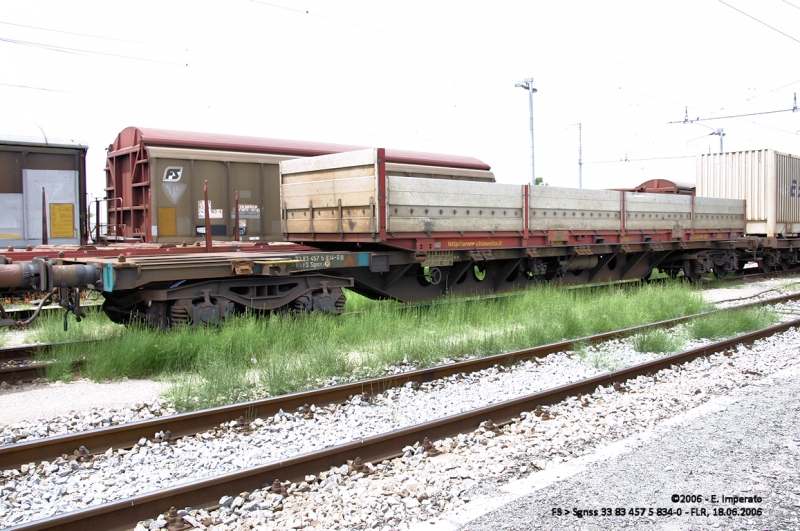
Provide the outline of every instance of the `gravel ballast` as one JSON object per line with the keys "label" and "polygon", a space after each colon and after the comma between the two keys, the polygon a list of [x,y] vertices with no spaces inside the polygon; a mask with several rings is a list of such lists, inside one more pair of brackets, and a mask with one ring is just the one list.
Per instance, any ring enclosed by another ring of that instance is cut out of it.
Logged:
{"label": "gravel ballast", "polygon": [[[192,511],[185,517],[211,529],[404,529],[418,525],[428,529],[489,526],[476,516],[509,499],[523,502],[526,482],[556,487],[549,475],[584,473],[601,457],[609,460],[622,439],[641,446],[632,436],[656,441],[673,420],[751,389],[751,384],[771,386],[768,376],[796,363],[800,334],[793,330],[736,352],[699,360],[676,371],[669,370],[630,382],[624,392],[599,388],[593,395],[569,400],[549,409],[544,417],[529,413],[499,433],[486,429],[436,443],[442,455],[428,457],[419,446],[405,448],[403,459],[369,465],[366,475],[345,465],[293,486],[283,495],[264,490],[231,494],[216,512]],[[310,412],[288,412],[254,422],[244,431],[234,421],[209,432],[168,444],[144,439],[131,450],[111,450],[92,459],[61,460],[51,463],[32,463],[18,471],[6,471],[0,481],[0,528],[297,455],[464,411],[656,358],[657,354],[636,352],[627,340],[615,340],[578,354],[566,351],[507,369],[501,368],[388,391],[365,402],[359,396],[341,406],[313,406]],[[173,412],[159,401],[128,397],[117,391],[115,402],[99,407],[54,416],[47,411],[39,421],[0,422],[0,444],[102,427]],[[591,518],[570,519],[534,520],[557,530],[592,525]],[[612,527],[660,525],[660,521],[616,519]],[[532,521],[523,525],[525,508],[519,508],[520,521],[510,521],[508,529],[534,529]],[[600,494],[585,502],[604,504],[602,483],[593,491],[585,484],[575,488]],[[800,306],[792,302],[779,308],[789,320]],[[165,526],[163,518],[143,523],[140,529],[157,529]],[[665,519],[665,529],[684,529],[684,520]],[[95,404],[92,389],[78,399]],[[575,492],[573,504],[584,502]],[[53,400],[63,409],[67,400]]]}
{"label": "gravel ballast", "polygon": [[[609,529],[690,530],[800,530],[800,411],[797,406],[797,397],[800,392],[800,366],[795,365],[769,377],[710,401],[703,406],[675,418],[648,436],[633,438],[609,452],[610,456],[594,455],[583,462],[550,467],[547,479],[528,478],[508,483],[485,497],[494,501],[511,499],[500,508],[472,520],[469,511],[442,517],[435,529],[468,531],[559,529],[605,530]],[[626,515],[603,516],[603,507],[614,513],[625,508]],[[725,497],[741,496],[748,501],[723,501]],[[645,508],[645,516],[635,516],[636,510]],[[482,511],[478,501],[475,512]],[[584,514],[576,516],[576,509]]]}
{"label": "gravel ballast", "polygon": [[[587,455],[607,444],[656,427],[665,420],[762,378],[796,362],[800,336],[795,330],[758,342],[753,349],[740,348],[734,353],[697,360],[677,370],[663,370],[653,378],[641,377],[628,383],[626,392],[615,392],[612,388],[598,389],[591,397],[573,398],[548,410],[549,421],[530,413],[498,434],[484,430],[439,442],[440,456],[426,457],[421,448],[408,447],[402,460],[374,465],[375,474],[354,473],[346,466],[290,488],[287,497],[258,490],[240,497],[241,505],[233,492],[230,504],[211,514],[188,514],[212,525],[258,525],[282,529],[321,525],[323,529],[381,528],[402,529],[415,522],[429,520],[463,505],[470,498],[482,495],[487,486],[518,479],[565,461]],[[548,388],[554,384],[553,371],[563,370],[567,376],[576,374],[577,361],[562,353],[553,356],[550,362],[522,364],[516,371],[487,371],[479,378],[456,378],[417,390],[403,387],[367,405],[357,398],[343,406],[316,409],[313,421],[300,414],[283,414],[254,424],[254,433],[239,433],[233,426],[179,441],[173,445],[144,440],[130,452],[112,450],[86,463],[71,461],[35,465],[6,475],[0,488],[0,518],[8,525],[67,511],[226,471],[276,460],[275,456],[292,448],[297,453],[387,430],[402,413],[410,419],[432,413],[432,405],[419,402],[429,396],[440,406],[434,417],[450,413],[445,399],[456,405],[468,393],[510,399],[509,387],[514,377],[525,376]]]}

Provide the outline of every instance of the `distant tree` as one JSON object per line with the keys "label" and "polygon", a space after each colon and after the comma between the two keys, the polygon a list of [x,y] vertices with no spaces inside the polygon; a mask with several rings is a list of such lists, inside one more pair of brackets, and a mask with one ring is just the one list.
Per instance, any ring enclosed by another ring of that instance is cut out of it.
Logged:
{"label": "distant tree", "polygon": [[543,177],[536,177],[534,180],[534,185],[537,186],[549,186],[549,184],[545,182]]}

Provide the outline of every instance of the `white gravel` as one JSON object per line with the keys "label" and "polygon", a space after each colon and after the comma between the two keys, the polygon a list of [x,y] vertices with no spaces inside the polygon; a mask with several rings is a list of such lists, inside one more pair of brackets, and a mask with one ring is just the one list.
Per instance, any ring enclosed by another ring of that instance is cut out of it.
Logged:
{"label": "white gravel", "polygon": [[[741,349],[730,357],[719,356],[695,362],[685,371],[659,373],[657,383],[640,377],[625,395],[601,389],[582,403],[574,399],[552,409],[555,419],[543,421],[530,414],[501,435],[479,432],[440,443],[444,455],[426,459],[419,448],[409,448],[404,458],[374,467],[377,473],[364,477],[344,469],[324,474],[290,490],[288,497],[257,491],[223,501],[223,508],[210,514],[196,511],[186,515],[219,530],[257,525],[259,529],[339,529],[372,528],[399,529],[440,516],[463,505],[469,497],[480,495],[484,481],[494,484],[529,475],[534,471],[592,452],[596,448],[636,432],[651,430],[663,420],[705,402],[711,395],[721,395],[796,362],[800,334],[793,331],[760,343],[755,350]],[[249,433],[230,425],[170,445],[143,440],[130,451],[109,451],[91,461],[59,460],[53,463],[33,463],[19,471],[6,471],[0,483],[0,528],[271,461],[438,418],[579,379],[658,356],[634,352],[627,341],[615,341],[588,352],[583,361],[574,353],[557,353],[537,362],[527,362],[509,370],[496,369],[423,385],[391,390],[365,404],[358,396],[343,406],[313,407],[313,420],[300,413],[285,413],[253,422]],[[43,397],[40,389],[30,387],[0,392],[0,416],[18,407],[7,407],[16,396],[27,406],[29,418],[1,422],[0,443],[120,423],[171,412],[152,398],[162,388],[147,390],[144,381],[120,392],[118,385],[79,383],[41,386],[59,398]],[[103,405],[94,389],[112,389]],[[797,305],[786,305],[787,319],[797,310]],[[147,523],[148,528],[157,529],[163,519]],[[34,407],[56,407],[54,411],[38,410]]]}
{"label": "white gravel", "polygon": [[715,303],[716,307],[721,309],[776,297],[800,291],[800,280],[795,276],[741,283],[726,287],[702,290],[702,295],[707,301]]}
{"label": "white gravel", "polygon": [[[704,405],[677,416],[657,428],[607,447],[587,457],[548,467],[545,471],[507,484],[497,489],[486,489],[468,506],[441,516],[434,529],[472,531],[568,530],[645,529],[659,531],[686,530],[800,530],[800,411],[797,407],[797,397],[800,390],[800,365],[795,365],[714,399]],[[724,501],[723,496],[739,496],[747,499],[743,502]],[[613,511],[610,516],[603,516],[603,507]],[[643,514],[637,517],[636,509],[644,509]],[[583,513],[577,517],[575,508]]]}
{"label": "white gravel", "polygon": [[[259,490],[222,497],[218,511],[184,510],[188,520],[214,530],[272,529],[458,529],[469,530],[510,529],[704,529],[708,528],[769,529],[797,529],[797,473],[798,413],[795,405],[800,371],[796,354],[800,346],[800,333],[793,330],[759,342],[751,349],[740,347],[733,353],[717,355],[629,382],[624,393],[605,387],[582,399],[572,398],[549,409],[554,418],[545,421],[530,412],[498,434],[484,429],[435,443],[442,455],[429,456],[418,447],[407,447],[404,457],[370,466],[374,473],[366,475],[344,465],[289,487],[285,495]],[[663,498],[672,494],[734,495],[761,494],[770,496],[765,520],[708,519],[703,521],[629,517],[610,520],[546,517],[553,507],[594,509],[606,506],[677,507]],[[578,473],[589,464],[620,456],[626,448],[640,446],[643,454],[641,463],[631,460],[631,467],[600,464],[595,468],[606,475],[555,488],[552,498],[538,491]],[[696,408],[711,401],[705,412],[732,404],[745,394],[750,397],[746,411],[731,410],[721,434]],[[694,416],[694,427],[678,436],[669,435],[670,426],[681,426]],[[162,517],[139,524],[138,530],[162,528],[165,522]],[[519,501],[481,519],[474,518],[510,500]],[[747,461],[750,445],[760,447],[759,460]],[[662,441],[661,447],[646,448],[648,441]],[[534,502],[520,496],[535,490]],[[738,483],[727,483],[730,474],[740,478]],[[792,379],[783,382],[787,365]]]}
{"label": "white gravel", "polygon": [[[242,504],[199,517],[232,524],[243,518],[254,518],[253,523],[281,528],[305,527],[315,520],[326,529],[347,529],[386,525],[391,529],[434,517],[461,504],[484,482],[506,481],[594,451],[598,446],[655,427],[659,422],[707,401],[712,394],[723,394],[796,362],[800,334],[795,331],[759,343],[754,352],[743,348],[730,357],[721,355],[697,361],[679,372],[667,370],[657,374],[658,382],[642,377],[629,384],[629,392],[622,394],[602,388],[583,402],[573,399],[550,410],[556,419],[543,421],[531,414],[499,436],[480,432],[441,442],[445,455],[426,460],[420,449],[408,449],[406,457],[391,464],[375,466],[378,473],[365,478],[346,474],[347,469],[323,475],[320,480],[300,486],[285,500],[258,491],[242,498]],[[231,426],[169,445],[143,441],[131,451],[110,451],[88,463],[66,461],[29,466],[19,473],[6,473],[0,488],[0,514],[4,526],[129,496],[197,478],[267,462],[444,415],[479,405],[478,395],[491,402],[569,381],[594,372],[563,352],[538,363],[528,362],[511,371],[488,370],[481,377],[455,378],[421,387],[417,392],[410,387],[390,391],[369,405],[356,398],[342,407],[316,408],[315,420],[304,419],[302,414],[285,414],[253,423],[254,433],[245,434]],[[279,501],[282,511],[271,511]]]}

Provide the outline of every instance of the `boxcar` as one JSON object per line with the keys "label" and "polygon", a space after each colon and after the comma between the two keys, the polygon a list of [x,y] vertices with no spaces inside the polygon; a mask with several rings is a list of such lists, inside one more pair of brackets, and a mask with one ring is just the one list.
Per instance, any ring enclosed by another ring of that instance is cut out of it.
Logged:
{"label": "boxcar", "polygon": [[800,179],[800,157],[767,149],[702,155],[697,158],[697,195],[701,197],[744,199],[746,203],[746,234],[751,235],[785,238],[797,237],[800,233],[800,191],[797,184]]}
{"label": "boxcar", "polygon": [[47,243],[54,245],[82,244],[86,242],[86,156],[87,146],[69,141],[23,140],[8,138],[0,140],[0,246],[26,247]]}

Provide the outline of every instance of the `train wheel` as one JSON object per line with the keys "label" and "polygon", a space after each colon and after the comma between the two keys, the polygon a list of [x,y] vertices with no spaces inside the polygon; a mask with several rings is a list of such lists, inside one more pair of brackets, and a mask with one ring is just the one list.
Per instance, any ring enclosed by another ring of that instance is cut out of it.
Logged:
{"label": "train wheel", "polygon": [[767,260],[761,260],[763,261],[758,261],[757,264],[759,272],[763,273],[767,273],[773,270],[774,266],[770,265]]}
{"label": "train wheel", "polygon": [[694,283],[698,282],[702,275],[702,263],[696,260],[685,260],[682,268],[684,275],[690,282]]}
{"label": "train wheel", "polygon": [[165,330],[168,328],[169,324],[168,314],[165,302],[153,302],[145,313],[147,323],[152,329]]}
{"label": "train wheel", "polygon": [[718,279],[722,280],[723,279],[727,277],[729,273],[729,269],[727,265],[725,266],[717,266],[715,265],[713,269],[714,276]]}
{"label": "train wheel", "polygon": [[102,306],[103,311],[111,321],[117,324],[122,324],[126,325],[130,323],[132,316],[131,312],[114,306],[109,299],[105,299]]}
{"label": "train wheel", "polygon": [[290,304],[291,310],[298,312],[306,312],[311,311],[312,307],[312,300],[310,294],[304,294],[294,300]]}

